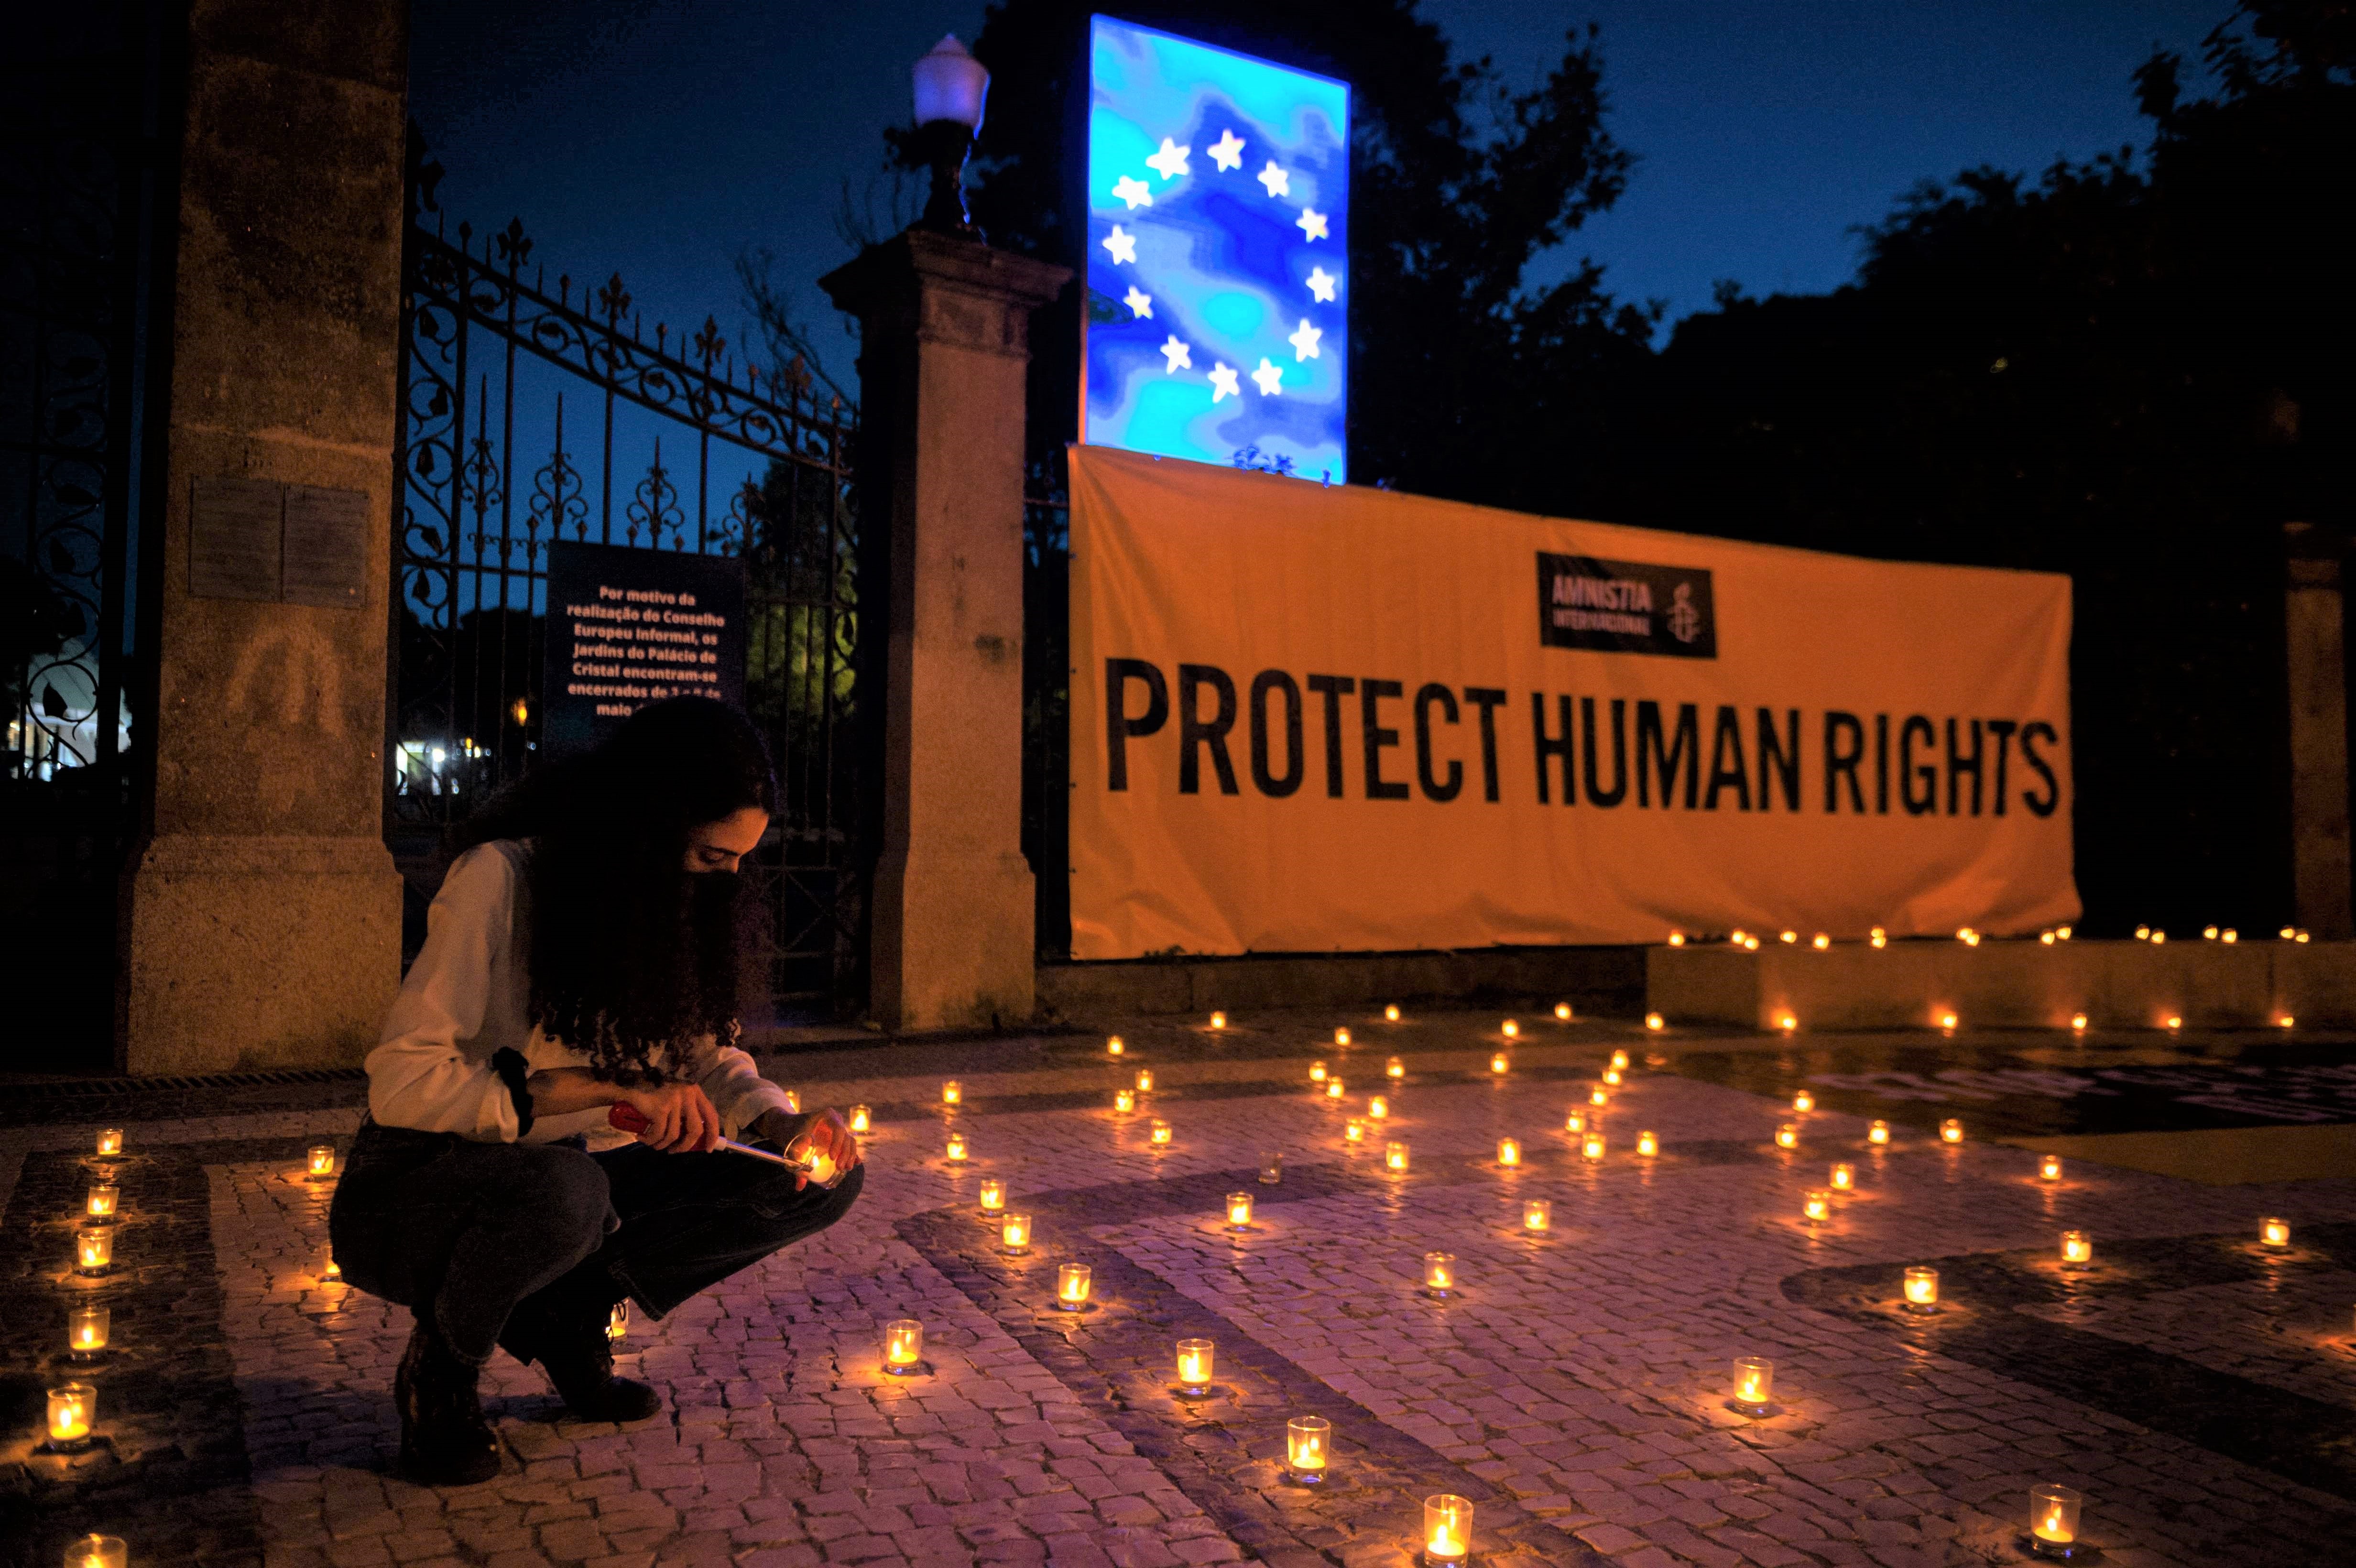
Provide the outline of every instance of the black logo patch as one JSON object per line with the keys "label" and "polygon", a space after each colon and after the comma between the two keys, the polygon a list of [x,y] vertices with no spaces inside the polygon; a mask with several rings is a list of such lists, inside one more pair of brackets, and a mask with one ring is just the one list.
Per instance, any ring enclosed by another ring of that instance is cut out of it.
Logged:
{"label": "black logo patch", "polygon": [[1707,570],[1625,562],[1541,552],[1537,556],[1539,627],[1541,645],[1714,659],[1717,654],[1711,575]]}

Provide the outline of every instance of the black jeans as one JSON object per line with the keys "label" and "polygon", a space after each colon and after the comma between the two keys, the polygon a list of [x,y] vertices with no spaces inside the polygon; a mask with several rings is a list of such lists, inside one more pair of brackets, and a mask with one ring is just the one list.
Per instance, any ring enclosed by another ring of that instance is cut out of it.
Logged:
{"label": "black jeans", "polygon": [[637,1144],[594,1156],[573,1145],[487,1143],[444,1134],[384,1126],[364,1121],[336,1190],[329,1216],[331,1249],[348,1283],[434,1317],[444,1339],[464,1359],[487,1360],[512,1309],[538,1292],[573,1303],[594,1296],[608,1307],[626,1296],[657,1319],[699,1291],[842,1217],[860,1192],[864,1171],[854,1168],[832,1191],[813,1185],[798,1192],[789,1170],[728,1152],[670,1155]]}

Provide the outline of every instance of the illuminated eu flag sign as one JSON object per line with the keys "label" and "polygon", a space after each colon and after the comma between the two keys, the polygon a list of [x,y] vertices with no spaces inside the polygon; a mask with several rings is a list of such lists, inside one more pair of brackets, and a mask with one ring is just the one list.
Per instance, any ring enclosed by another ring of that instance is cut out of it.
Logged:
{"label": "illuminated eu flag sign", "polygon": [[1338,484],[1345,481],[1346,341],[1349,93],[1347,84],[1099,16],[1092,18],[1088,176],[1088,265],[1082,440],[1092,444],[1280,472]]}

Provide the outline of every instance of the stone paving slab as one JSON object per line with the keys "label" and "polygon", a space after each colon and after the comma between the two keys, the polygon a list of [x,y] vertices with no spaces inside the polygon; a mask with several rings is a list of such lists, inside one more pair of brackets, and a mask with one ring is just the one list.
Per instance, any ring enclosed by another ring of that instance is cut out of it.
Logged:
{"label": "stone paving slab", "polygon": [[[512,1461],[484,1487],[433,1490],[392,1479],[390,1378],[408,1315],[324,1278],[326,1188],[290,1174],[305,1142],[351,1131],[356,1108],[144,1121],[134,1146],[157,1186],[125,1189],[125,1247],[138,1269],[105,1287],[171,1347],[100,1368],[102,1419],[117,1452],[170,1454],[181,1481],[129,1496],[40,1471],[25,1393],[54,1371],[63,1247],[91,1127],[42,1125],[0,1134],[0,1328],[13,1412],[0,1517],[49,1564],[64,1531],[96,1523],[134,1536],[134,1562],[305,1568],[1044,1563],[1405,1564],[1421,1491],[1445,1484],[1477,1499],[1481,1563],[1964,1565],[2019,1560],[2029,1484],[2062,1478],[2088,1491],[2087,1533],[2115,1563],[2331,1562],[2356,1528],[2356,1483],[2325,1466],[2292,1477],[2169,1424],[2136,1387],[2072,1386],[2037,1358],[2057,1328],[2132,1352],[2134,1365],[2351,1418],[2353,1180],[2222,1189],[2085,1165],[2042,1184],[2028,1154],[1978,1140],[1948,1148],[1908,1130],[1879,1152],[1861,1142],[1864,1121],[1666,1073],[1636,1073],[1601,1113],[1609,1152],[1585,1161],[1560,1131],[1601,1051],[1569,1040],[1522,1047],[1502,1083],[1452,1061],[1398,1091],[1388,1135],[1411,1146],[1404,1177],[1341,1144],[1344,1111],[1294,1087],[1154,1063],[1177,1086],[1125,1117],[1104,1104],[1105,1064],[1082,1060],[996,1081],[955,1115],[974,1157],[951,1168],[921,1078],[887,1074],[906,1114],[876,1128],[865,1197],[844,1222],[628,1335],[625,1362],[665,1388],[671,1408],[632,1429],[565,1422],[535,1371],[497,1358],[486,1391]],[[1910,1262],[2002,1280],[2032,1269],[2064,1223],[2094,1231],[2105,1257],[2145,1270],[2136,1290],[1959,1304],[1994,1351],[1911,1332],[1875,1293]],[[1321,1495],[1276,1475],[1282,1417],[1312,1409],[1335,1422],[1340,1484]],[[1181,1326],[1215,1339],[1224,1368],[1213,1400],[1179,1399],[1158,1365]],[[1039,1228],[1028,1257],[1001,1257],[973,1207],[980,1176],[1001,1176]],[[2214,1262],[2264,1212],[2288,1217],[2306,1257],[2270,1275]],[[904,1315],[926,1322],[928,1377],[888,1380],[877,1365],[880,1324]],[[1777,1360],[1774,1412],[1755,1419],[1727,1409],[1729,1359],[1750,1352]],[[1093,1258],[1103,1305],[1074,1323],[1050,1307],[1056,1262]],[[1837,1157],[1857,1166],[1859,1188],[1817,1226],[1800,1220],[1800,1197]],[[1441,1303],[1419,1292],[1417,1260],[1435,1246],[1457,1254],[1463,1295]],[[1225,1232],[1217,1200],[1240,1186],[1258,1200],[1251,1231]],[[1521,1199],[1553,1201],[1551,1234],[1521,1233]],[[1286,1152],[1280,1184],[1250,1181],[1265,1149]],[[1516,1172],[1494,1165],[1505,1132],[1531,1153]],[[1777,1150],[1772,1127],[1797,1120],[1800,1148]],[[1175,1129],[1164,1150],[1144,1136],[1156,1114]],[[1661,1157],[1633,1153],[1637,1129],[1659,1135]]]}

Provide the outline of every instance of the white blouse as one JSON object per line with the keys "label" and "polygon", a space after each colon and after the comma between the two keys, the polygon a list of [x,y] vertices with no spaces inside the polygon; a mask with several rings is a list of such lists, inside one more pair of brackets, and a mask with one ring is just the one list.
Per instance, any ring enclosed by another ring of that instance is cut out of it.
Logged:
{"label": "white blouse", "polygon": [[[377,1046],[367,1058],[370,1115],[382,1125],[462,1134],[479,1142],[518,1142],[519,1119],[507,1086],[492,1068],[492,1058],[503,1048],[518,1051],[531,1072],[588,1065],[588,1057],[546,1037],[529,1021],[529,931],[517,908],[526,847],[517,840],[493,840],[457,856],[428,912],[428,937],[386,1019]],[[788,1109],[786,1092],[762,1078],[748,1054],[705,1035],[689,1048],[685,1067],[720,1112],[730,1136],[739,1136],[766,1111]],[[612,1127],[602,1106],[564,1115],[537,1116],[521,1141],[544,1144],[583,1134],[591,1151],[622,1147],[633,1136]]]}

